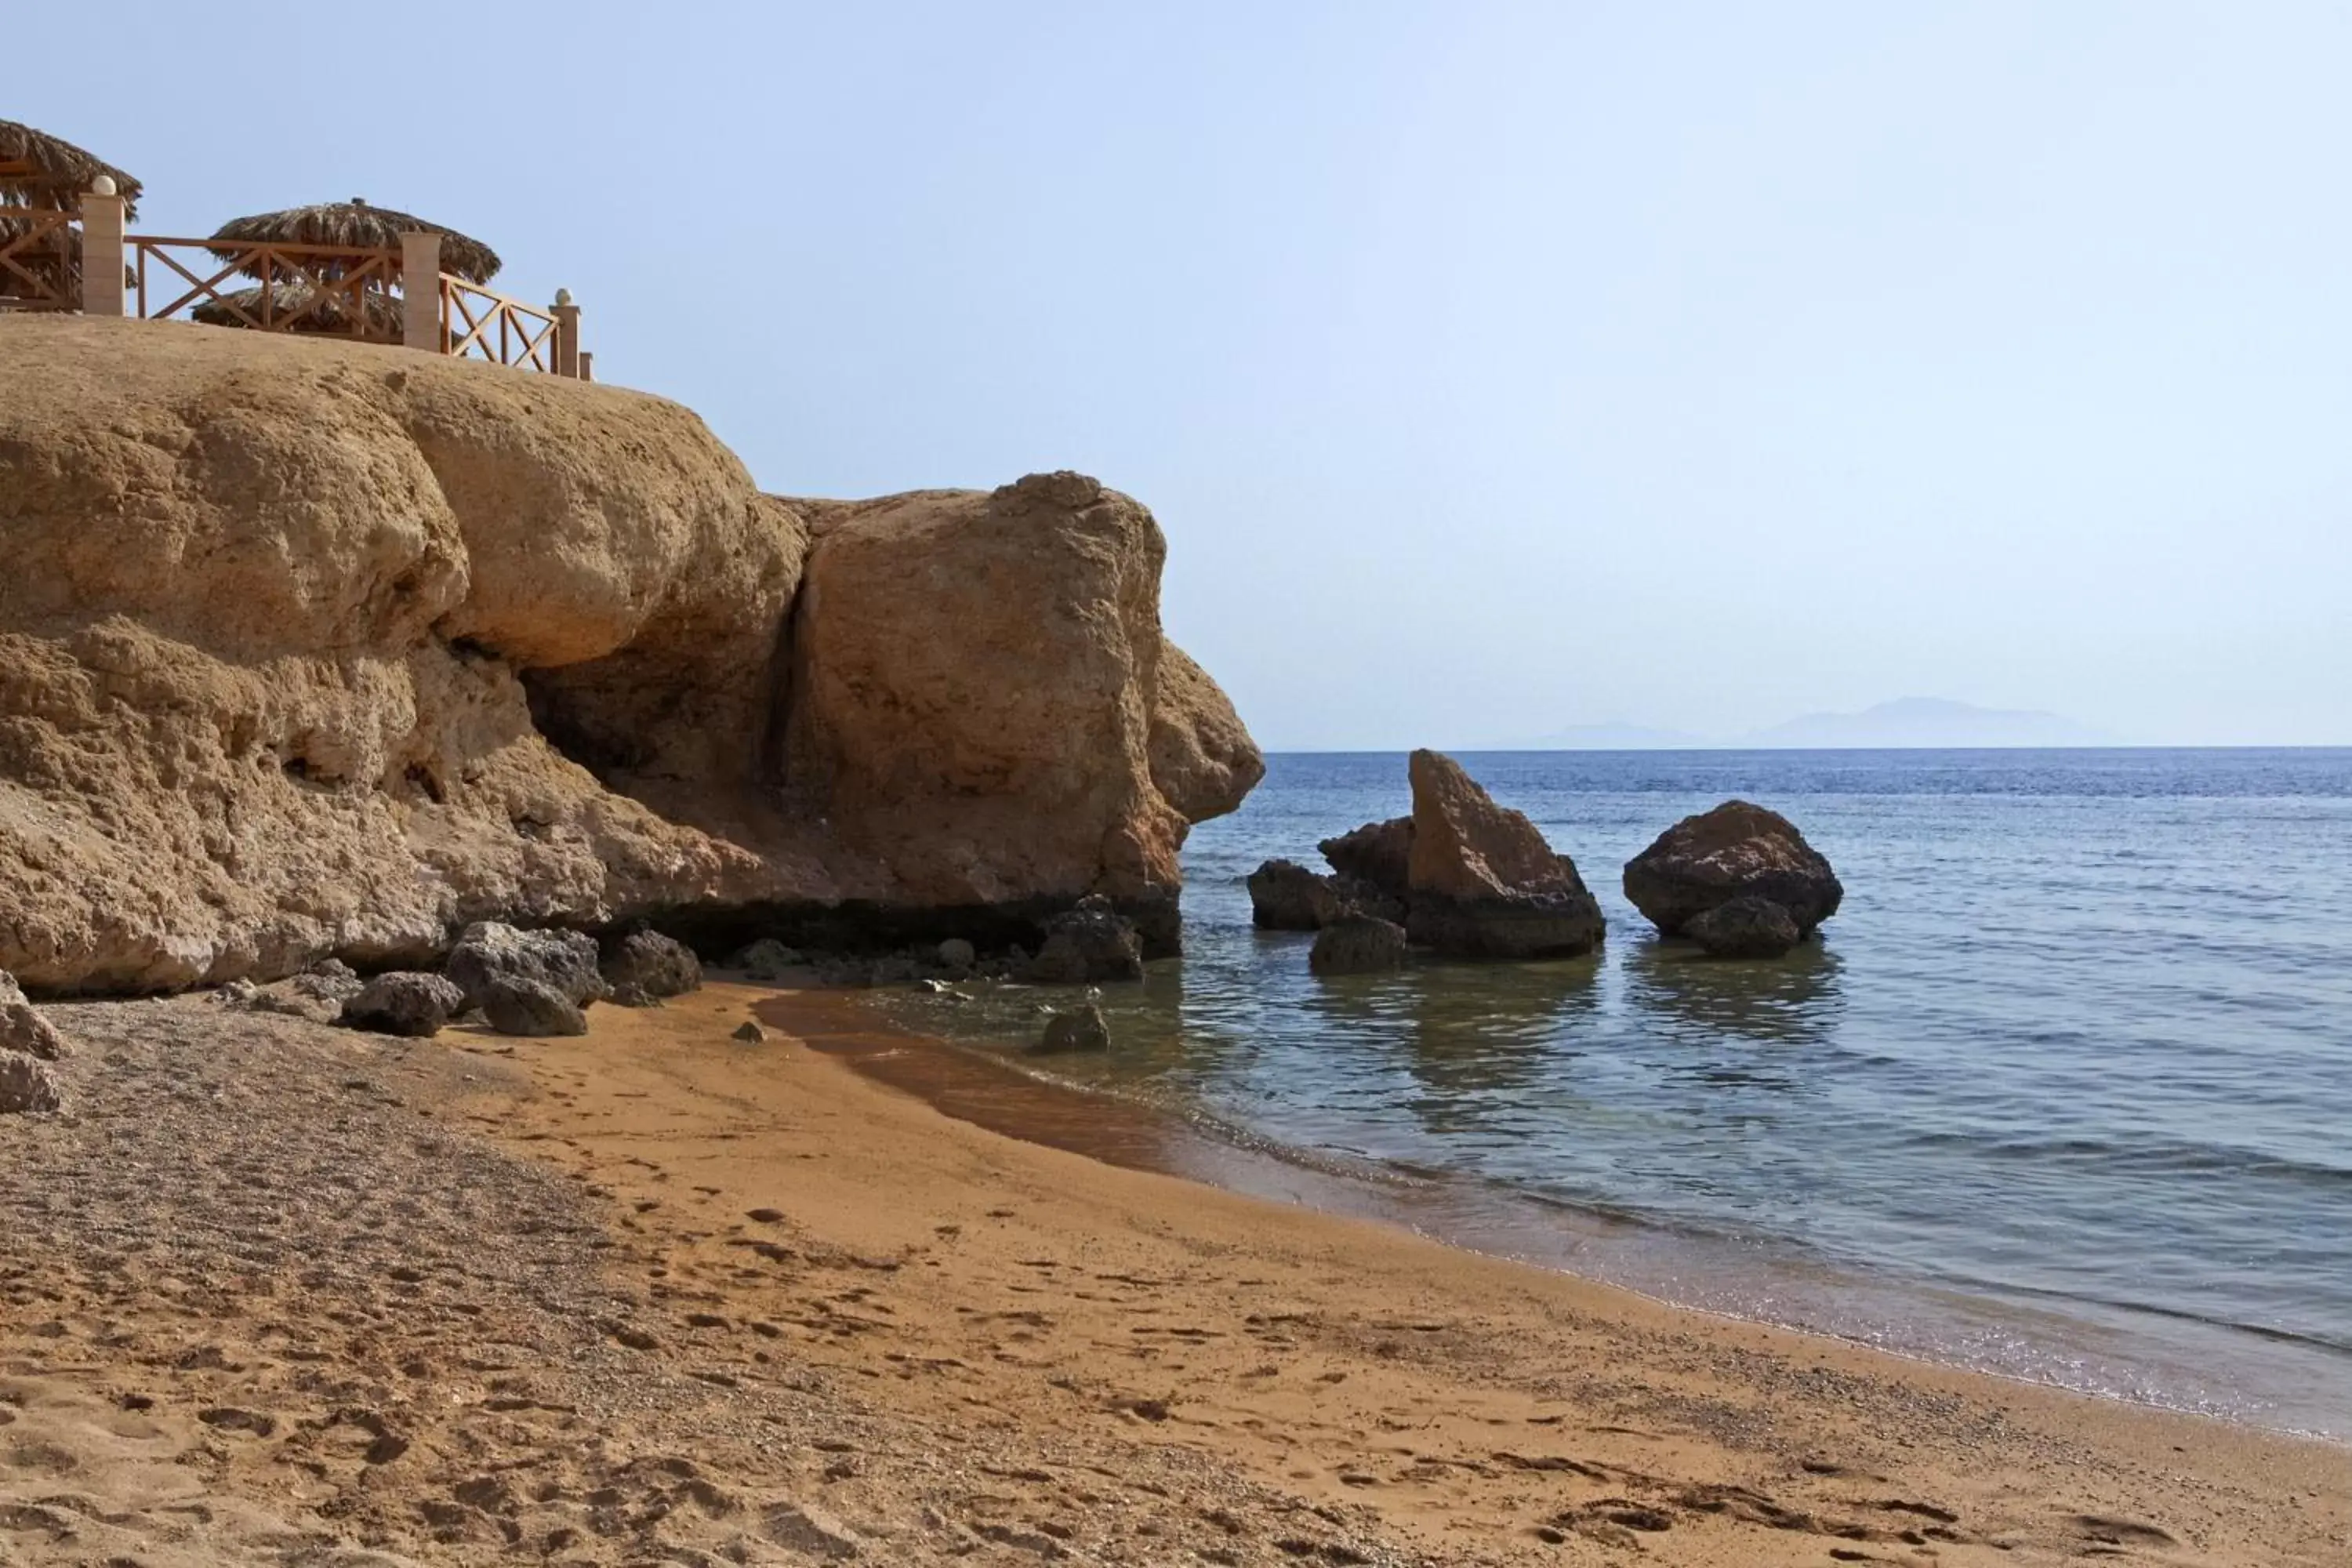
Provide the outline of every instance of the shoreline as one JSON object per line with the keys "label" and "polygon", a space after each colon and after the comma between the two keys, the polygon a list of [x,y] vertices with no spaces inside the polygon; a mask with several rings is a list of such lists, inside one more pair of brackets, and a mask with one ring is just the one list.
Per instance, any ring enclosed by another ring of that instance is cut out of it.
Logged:
{"label": "shoreline", "polygon": [[[1666,1309],[1813,1336],[1929,1366],[2352,1449],[2352,1430],[2300,1426],[2273,1415],[2290,1396],[2294,1370],[2263,1363],[2263,1335],[2241,1326],[2193,1321],[2169,1324],[2181,1335],[2210,1337],[2210,1348],[2161,1340],[2131,1312],[2105,1321],[2085,1302],[2040,1306],[1990,1289],[1875,1276],[1844,1266],[1765,1255],[1729,1237],[1682,1232],[1636,1216],[1533,1195],[1444,1170],[1415,1171],[1291,1145],[1244,1126],[1030,1068],[997,1033],[970,1039],[933,1034],[890,1015],[871,992],[781,987],[755,1015],[883,1084],[992,1132],[1248,1196],[1396,1227],[1486,1258],[1532,1267],[1621,1291]],[[2259,1369],[2268,1378],[2260,1395],[2230,1381]],[[2307,1416],[2334,1409],[2325,1395],[2309,1397]],[[2326,1349],[2292,1340],[2297,1352]]]}
{"label": "shoreline", "polygon": [[22,1176],[0,1212],[0,1544],[37,1568],[128,1555],[154,1568],[306,1556],[352,1568],[505,1560],[607,1565],[638,1561],[1545,1564],[1644,1561],[1691,1568],[1870,1562],[2334,1565],[2352,1540],[2352,1455],[2337,1447],[1905,1360],[1839,1342],[1664,1306],[1608,1286],[1465,1251],[1397,1229],[1105,1163],[963,1122],[793,1037],[746,1046],[730,1031],[778,994],[720,983],[649,1012],[596,1007],[587,1037],[517,1041],[463,1027],[408,1042],[227,1010],[201,998],[55,1008],[75,1047],[68,1115],[0,1125],[0,1152]]}

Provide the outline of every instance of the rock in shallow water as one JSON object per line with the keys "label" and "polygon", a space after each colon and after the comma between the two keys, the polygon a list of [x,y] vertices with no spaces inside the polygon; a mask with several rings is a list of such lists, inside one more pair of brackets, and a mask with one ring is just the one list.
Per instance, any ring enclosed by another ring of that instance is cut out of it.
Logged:
{"label": "rock in shallow water", "polygon": [[1030,1055],[1066,1054],[1108,1050],[1110,1043],[1107,1022],[1097,1005],[1090,1004],[1076,1010],[1055,1014],[1047,1020],[1041,1040],[1031,1047]]}
{"label": "rock in shallow water", "polygon": [[1404,928],[1391,921],[1361,914],[1348,914],[1320,931],[1310,952],[1309,968],[1316,974],[1333,975],[1381,973],[1402,968],[1407,961],[1407,933]]}
{"label": "rock in shallow water", "polygon": [[1727,958],[1765,958],[1780,956],[1797,946],[1804,938],[1792,914],[1776,902],[1750,895],[1733,899],[1689,920],[1683,932],[1714,956]]}
{"label": "rock in shallow water", "polygon": [[1413,818],[1409,816],[1364,825],[1348,833],[1320,842],[1318,848],[1340,877],[1365,883],[1391,899],[1402,901],[1410,892],[1410,858],[1413,837]]}
{"label": "rock in shallow water", "polygon": [[465,993],[455,982],[437,974],[416,973],[391,973],[373,977],[342,1005],[339,1021],[350,1028],[408,1037],[429,1037],[436,1034],[464,1002]]}
{"label": "rock in shallow water", "polygon": [[1552,851],[1534,825],[1521,813],[1500,806],[1452,759],[1426,750],[1414,752],[1410,765],[1414,804],[1408,858],[1408,931],[1412,940],[1454,956],[1517,959],[1570,956],[1589,952],[1602,941],[1606,921],[1570,859]]}
{"label": "rock in shallow water", "polygon": [[1838,910],[1843,889],[1826,858],[1812,848],[1791,823],[1779,814],[1744,801],[1733,800],[1675,824],[1623,868],[1625,896],[1664,935],[1683,935],[1695,918],[1744,895],[1767,900],[1786,910],[1804,936]]}
{"label": "rock in shallow water", "polygon": [[1134,922],[1118,914],[1108,898],[1091,894],[1068,910],[1045,921],[1046,940],[1038,955],[1023,968],[1020,978],[1030,984],[1052,984],[1141,979],[1143,972],[1141,939]]}

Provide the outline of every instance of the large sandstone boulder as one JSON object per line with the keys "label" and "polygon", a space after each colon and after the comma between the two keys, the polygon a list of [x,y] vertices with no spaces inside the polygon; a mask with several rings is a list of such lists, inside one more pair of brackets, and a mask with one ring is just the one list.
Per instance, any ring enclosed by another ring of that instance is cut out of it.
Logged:
{"label": "large sandstone boulder", "polygon": [[490,1028],[502,1035],[532,1037],[578,1037],[587,1034],[588,1026],[583,1006],[565,992],[550,984],[529,978],[503,976],[489,981],[481,994],[479,1002]]}
{"label": "large sandstone boulder", "polygon": [[695,953],[684,944],[657,931],[639,931],[626,934],[609,946],[602,958],[601,972],[615,1000],[637,1003],[656,1001],[698,990],[702,984],[701,966]]}
{"label": "large sandstone boulder", "polygon": [[362,1031],[412,1037],[428,1037],[436,1035],[464,1003],[465,994],[456,983],[442,975],[410,972],[395,972],[375,976],[342,1005],[338,1022]]}
{"label": "large sandstone boulder", "polygon": [[609,989],[602,975],[598,945],[593,938],[570,931],[523,931],[498,922],[478,922],[465,930],[448,957],[446,974],[462,990],[464,1008],[485,1006],[494,984],[537,984],[557,993],[577,1006],[604,998]]}
{"label": "large sandstone boulder", "polygon": [[1222,694],[1159,630],[1160,529],[1141,505],[1076,475],[1037,476],[995,492],[931,492],[867,503],[791,502],[765,495],[688,410],[629,391],[380,348],[151,322],[13,316],[0,325],[0,963],[39,992],[137,991],[286,976],[331,953],[373,970],[434,963],[473,921],[609,929],[640,918],[730,913],[935,923],[943,935],[977,910],[1013,922],[1103,891],[1172,943],[1178,847],[1191,822],[1234,807],[1263,766]]}
{"label": "large sandstone boulder", "polygon": [[1414,802],[1408,862],[1409,904],[1407,928],[1412,939],[1453,956],[1534,959],[1589,952],[1602,940],[1606,922],[1570,858],[1553,852],[1526,816],[1498,805],[1451,759],[1425,749],[1413,752],[1409,765]]}
{"label": "large sandstone boulder", "polygon": [[1675,824],[1623,868],[1623,889],[1628,899],[1664,935],[1684,935],[1696,917],[1740,897],[1769,900],[1787,911],[1801,935],[1809,935],[1838,909],[1843,890],[1830,865],[1785,817],[1760,806],[1735,799]]}

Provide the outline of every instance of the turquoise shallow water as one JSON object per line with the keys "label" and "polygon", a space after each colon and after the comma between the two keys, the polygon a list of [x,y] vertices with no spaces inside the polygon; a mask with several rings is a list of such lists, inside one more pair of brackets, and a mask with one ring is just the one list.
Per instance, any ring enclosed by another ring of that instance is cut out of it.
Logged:
{"label": "turquoise shallow water", "polygon": [[[1685,1302],[1841,1332],[1911,1352],[2352,1437],[2352,751],[1516,753],[1462,758],[1497,798],[1528,813],[1593,884],[1612,922],[1602,955],[1530,966],[1422,964],[1400,976],[1323,982],[1306,972],[1306,938],[1253,932],[1242,877],[1274,854],[1318,864],[1316,839],[1409,806],[1402,755],[1281,755],[1241,814],[1197,829],[1187,850],[1186,957],[1105,998],[1120,1049],[1052,1070],[1425,1195],[1426,1226],[1474,1245],[1559,1263]],[[1775,963],[1714,963],[1656,942],[1617,889],[1621,864],[1677,817],[1736,794],[1786,811],[1838,868],[1849,892],[1822,944]],[[1008,987],[965,1004],[890,998],[907,1021],[995,1050],[1030,1038],[1041,994]]]}

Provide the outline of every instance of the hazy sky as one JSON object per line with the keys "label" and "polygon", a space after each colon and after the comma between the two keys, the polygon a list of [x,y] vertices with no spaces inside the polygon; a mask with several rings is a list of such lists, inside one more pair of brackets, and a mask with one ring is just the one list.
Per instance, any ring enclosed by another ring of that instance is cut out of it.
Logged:
{"label": "hazy sky", "polygon": [[457,5],[411,62],[390,47],[419,8],[299,7],[268,27],[160,5],[12,7],[1,111],[76,139],[148,181],[142,231],[199,235],[233,214],[359,194],[491,240],[516,293],[577,292],[604,377],[687,401],[779,492],[856,495],[1079,467],[1150,503],[1171,536],[1165,616],[1270,747],[1458,745],[1616,719],[1716,732],[1909,694],[2049,709],[2139,741],[2352,743],[2352,5],[2099,3],[1619,4],[590,4]]}

